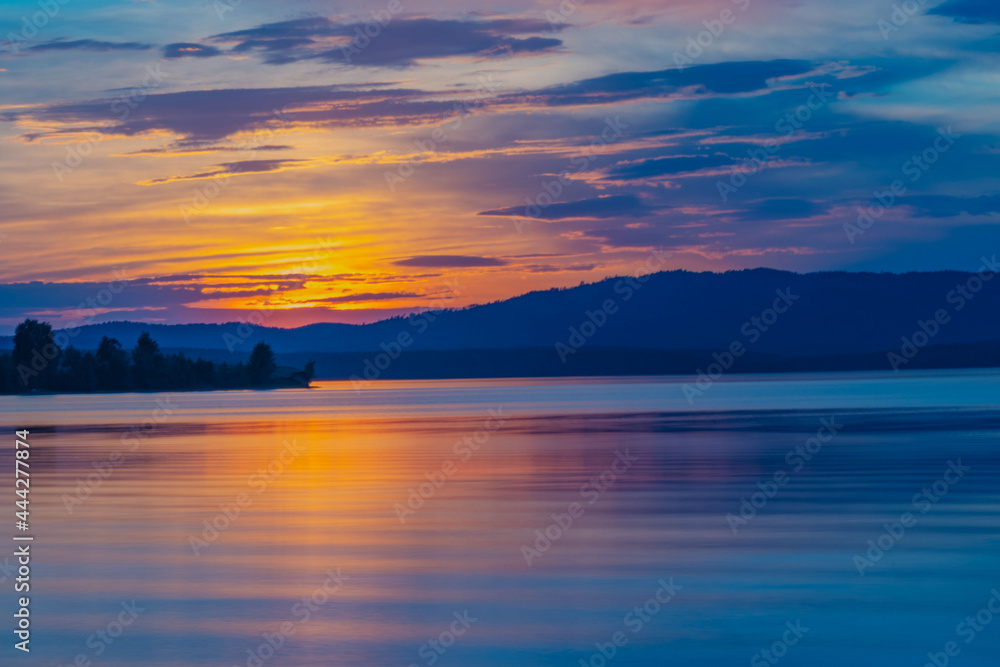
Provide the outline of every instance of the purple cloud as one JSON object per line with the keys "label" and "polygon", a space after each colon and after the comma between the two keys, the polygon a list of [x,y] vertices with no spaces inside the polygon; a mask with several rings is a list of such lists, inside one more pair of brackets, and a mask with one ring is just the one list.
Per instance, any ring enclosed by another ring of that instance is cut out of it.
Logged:
{"label": "purple cloud", "polygon": [[474,256],[450,255],[420,255],[402,260],[394,261],[393,265],[408,267],[443,268],[495,267],[508,265],[506,261],[497,258]]}

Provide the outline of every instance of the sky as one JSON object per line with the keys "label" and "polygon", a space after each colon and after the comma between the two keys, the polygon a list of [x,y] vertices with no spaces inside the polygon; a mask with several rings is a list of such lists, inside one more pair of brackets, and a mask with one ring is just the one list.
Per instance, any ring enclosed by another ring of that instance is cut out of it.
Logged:
{"label": "sky", "polygon": [[243,321],[256,312],[274,327],[318,322],[367,322],[426,308],[463,306],[640,271],[656,250],[665,269],[720,271],[765,267],[796,271],[975,270],[999,249],[1000,179],[1000,5],[992,0],[842,0],[558,0],[475,2],[408,0],[337,2],[317,0],[40,0],[0,5],[0,334],[28,316],[65,326],[113,320],[171,323]]}

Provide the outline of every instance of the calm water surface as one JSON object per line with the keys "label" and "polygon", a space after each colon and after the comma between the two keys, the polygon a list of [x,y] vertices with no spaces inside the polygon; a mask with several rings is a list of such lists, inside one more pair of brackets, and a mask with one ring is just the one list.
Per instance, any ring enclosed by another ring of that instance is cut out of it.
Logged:
{"label": "calm water surface", "polygon": [[[625,640],[606,664],[719,666],[773,664],[819,666],[921,666],[952,641],[959,652],[949,663],[969,667],[1000,665],[1000,617],[984,611],[1000,582],[1000,373],[976,371],[911,374],[845,374],[742,377],[716,383],[690,405],[675,378],[381,382],[358,393],[347,383],[323,382],[313,391],[0,397],[4,427],[32,429],[33,637],[31,656],[15,653],[7,625],[0,664],[69,665],[81,655],[95,665],[167,666],[572,666],[605,664],[596,644]],[[5,607],[13,611],[10,570],[0,568]],[[0,472],[12,479],[11,457],[3,456]],[[137,618],[121,613],[134,599]]]}

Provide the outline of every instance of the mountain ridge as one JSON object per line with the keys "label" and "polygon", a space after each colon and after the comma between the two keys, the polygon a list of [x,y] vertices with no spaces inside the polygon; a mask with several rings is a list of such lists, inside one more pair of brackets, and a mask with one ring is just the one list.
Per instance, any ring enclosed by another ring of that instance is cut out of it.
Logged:
{"label": "mountain ridge", "polygon": [[[960,345],[1000,339],[1000,290],[989,283],[994,274],[946,270],[930,272],[886,273],[837,271],[802,273],[760,268],[719,273],[673,270],[640,277],[618,276],[576,286],[534,291],[506,299],[454,309],[426,311],[365,324],[318,323],[285,329],[232,322],[220,324],[153,324],[123,321],[81,326],[69,340],[77,349],[94,349],[103,335],[118,338],[125,347],[131,347],[142,331],[149,331],[163,348],[248,351],[256,341],[268,341],[278,354],[376,352],[407,334],[412,339],[406,349],[431,351],[536,348],[571,346],[569,338],[586,329],[585,346],[663,350],[725,349],[740,341],[755,353],[800,356],[867,354],[901,347],[902,340],[943,309],[948,315],[930,341],[935,345]],[[793,297],[785,312],[770,314],[783,292]],[[965,297],[959,293],[978,276],[981,288]],[[0,337],[0,348],[10,349],[12,337]]]}

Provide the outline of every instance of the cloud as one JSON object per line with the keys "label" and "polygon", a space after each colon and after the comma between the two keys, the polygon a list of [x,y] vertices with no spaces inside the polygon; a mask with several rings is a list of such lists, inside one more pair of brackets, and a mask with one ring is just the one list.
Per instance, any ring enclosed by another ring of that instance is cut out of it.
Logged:
{"label": "cloud", "polygon": [[538,91],[535,95],[551,105],[603,104],[637,99],[666,97],[690,89],[704,93],[728,95],[754,92],[766,89],[769,81],[808,73],[814,69],[809,61],[787,60],[730,62],[648,72],[623,72],[552,87]]}
{"label": "cloud", "polygon": [[[27,118],[46,126],[73,125],[76,133],[86,121],[102,126],[102,133],[129,136],[165,131],[179,135],[184,140],[204,143],[218,140],[237,133],[261,128],[276,121],[275,109],[290,109],[280,119],[297,126],[349,127],[426,124],[444,120],[457,114],[454,92],[389,87],[374,83],[366,85],[303,86],[299,87],[201,90],[150,94],[123,120],[107,125],[118,117],[108,110],[115,100],[107,99],[12,108],[0,112],[0,117],[9,120]],[[769,80],[812,71],[812,66],[804,61],[786,61],[727,63],[648,73],[627,72],[561,86],[497,96],[478,104],[481,109],[623,102],[666,95],[686,87],[721,95],[765,89]],[[61,132],[58,128],[25,136],[30,140]]]}
{"label": "cloud", "polygon": [[957,22],[973,24],[1000,23],[1000,5],[993,0],[949,0],[931,9],[927,14],[951,17]]}
{"label": "cloud", "polygon": [[582,263],[577,263],[562,266],[549,264],[541,265],[530,265],[518,267],[519,272],[539,274],[552,273],[587,272],[591,271],[600,266],[599,264],[593,263],[586,264]]}
{"label": "cloud", "polygon": [[188,146],[182,141],[181,143],[166,147],[143,149],[129,152],[124,155],[156,155],[175,156],[187,154],[203,154],[217,152],[240,152],[244,151],[261,152],[272,152],[292,150],[295,146],[278,144],[252,145],[212,145],[196,144]]}
{"label": "cloud", "polygon": [[399,299],[402,298],[416,298],[424,296],[413,292],[385,292],[381,293],[359,293],[335,297],[324,298],[311,301],[311,303],[317,303],[335,304],[364,302]]}
{"label": "cloud", "polygon": [[32,46],[27,50],[34,51],[51,51],[74,50],[105,51],[126,50],[147,50],[152,49],[153,45],[134,42],[111,42],[88,39],[81,39],[72,41],[56,40]]}
{"label": "cloud", "polygon": [[219,34],[210,38],[212,42],[233,44],[232,51],[236,53],[260,53],[268,64],[278,65],[313,59],[347,65],[379,67],[411,67],[421,60],[463,57],[492,58],[551,51],[562,46],[562,40],[539,36],[535,33],[549,33],[559,28],[544,21],[529,19],[476,19],[470,20],[394,17],[386,21],[342,22],[323,17],[317,17],[266,24],[251,29]]}
{"label": "cloud", "polygon": [[397,266],[412,267],[445,268],[490,267],[496,267],[508,265],[506,261],[500,259],[488,257],[453,255],[421,255],[393,262]]}
{"label": "cloud", "polygon": [[[36,311],[65,310],[82,321],[93,315],[95,297],[109,291],[109,282],[89,282],[57,283],[53,282],[0,283],[0,317],[7,317],[17,313],[29,314]],[[179,306],[200,296],[200,290],[192,286],[153,286],[140,281],[123,281],[112,285],[117,291],[105,305],[120,310],[140,310],[150,307]]]}
{"label": "cloud", "polygon": [[746,209],[737,213],[736,217],[742,220],[764,220],[805,219],[822,215],[829,211],[830,205],[799,198],[774,198],[756,202]]}
{"label": "cloud", "polygon": [[659,157],[619,163],[606,171],[607,178],[617,180],[635,180],[675,174],[695,172],[703,170],[735,165],[738,161],[730,156],[722,153],[716,153],[711,155],[677,155]]}
{"label": "cloud", "polygon": [[642,216],[651,213],[652,209],[639,197],[632,195],[610,195],[570,202],[552,204],[544,208],[533,206],[520,206],[484,211],[477,214],[481,216],[514,216],[548,220],[558,220],[572,218],[595,219]]}
{"label": "cloud", "polygon": [[214,170],[187,175],[153,179],[139,182],[140,185],[156,185],[180,181],[199,180],[215,178],[222,176],[269,173],[279,172],[291,168],[306,166],[309,160],[295,159],[275,159],[273,160],[251,160],[218,164]]}
{"label": "cloud", "polygon": [[[402,124],[446,117],[453,110],[454,102],[427,100],[433,93],[407,89],[383,89],[343,85],[298,87],[203,90],[150,94],[123,120],[103,129],[105,133],[133,136],[163,130],[193,141],[215,141],[240,132],[260,129],[280,121],[308,125],[353,125],[384,124],[390,120]],[[38,107],[0,112],[0,117],[12,120],[25,117],[52,123],[74,124],[88,122],[103,124],[118,117],[110,109],[115,99],[102,99],[83,102],[59,103]],[[279,116],[274,111],[286,108],[297,109]]]}
{"label": "cloud", "polygon": [[935,195],[911,196],[900,200],[900,204],[914,207],[919,217],[928,217],[937,218],[954,217],[964,214],[975,216],[986,216],[1000,213],[1000,193],[972,198],[962,198],[953,196]]}
{"label": "cloud", "polygon": [[214,57],[223,55],[223,51],[213,46],[190,43],[175,43],[166,45],[163,49],[164,57],[174,59],[191,57],[200,58]]}
{"label": "cloud", "polygon": [[676,240],[671,229],[659,226],[650,225],[639,227],[610,227],[583,231],[583,238],[599,241],[603,245],[619,248],[644,248],[672,246]]}

